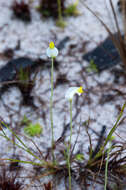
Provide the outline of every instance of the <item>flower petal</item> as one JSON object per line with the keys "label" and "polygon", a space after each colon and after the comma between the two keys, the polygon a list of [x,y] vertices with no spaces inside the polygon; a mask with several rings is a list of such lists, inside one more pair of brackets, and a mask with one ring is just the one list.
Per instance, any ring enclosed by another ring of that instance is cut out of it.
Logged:
{"label": "flower petal", "polygon": [[[68,100],[72,100],[74,95],[77,94],[80,96],[81,94],[82,92],[83,94],[82,87],[71,87],[66,91],[65,98]],[[81,89],[81,93],[80,90],[79,89]]]}
{"label": "flower petal", "polygon": [[46,50],[46,52],[47,56],[51,58],[55,58],[58,54],[58,50],[54,45],[54,49],[53,47],[52,49],[53,46],[51,46],[51,49],[50,47],[50,45]]}

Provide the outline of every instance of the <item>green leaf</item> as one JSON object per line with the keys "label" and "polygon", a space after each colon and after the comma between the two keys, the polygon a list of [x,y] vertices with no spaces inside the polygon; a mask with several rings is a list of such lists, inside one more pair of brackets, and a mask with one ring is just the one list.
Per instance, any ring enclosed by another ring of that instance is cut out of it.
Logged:
{"label": "green leaf", "polygon": [[80,161],[84,160],[84,155],[82,154],[77,154],[75,157],[76,160]]}

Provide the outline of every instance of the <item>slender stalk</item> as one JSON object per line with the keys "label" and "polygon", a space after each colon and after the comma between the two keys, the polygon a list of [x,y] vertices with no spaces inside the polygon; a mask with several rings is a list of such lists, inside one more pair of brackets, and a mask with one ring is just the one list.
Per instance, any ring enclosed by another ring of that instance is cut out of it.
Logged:
{"label": "slender stalk", "polygon": [[57,0],[58,8],[58,19],[61,20],[62,20],[62,16],[61,5],[61,0]]}
{"label": "slender stalk", "polygon": [[71,151],[70,153],[71,146],[72,132],[72,99],[70,99],[70,139],[68,149],[67,153],[68,151],[68,160],[67,161],[68,167],[69,181],[69,190],[71,190],[71,166],[70,162],[71,156]]}
{"label": "slender stalk", "polygon": [[51,63],[52,61],[51,68],[51,90],[50,105],[50,115],[51,125],[52,139],[52,153],[53,163],[55,161],[54,152],[53,148],[54,150],[54,136],[53,121],[53,71],[54,63],[54,59],[52,56]]}
{"label": "slender stalk", "polygon": [[4,158],[0,159],[1,160],[7,160],[13,162],[17,162],[27,164],[36,165],[34,166],[39,166],[43,167],[41,163],[38,163],[30,161],[26,161],[14,159]]}
{"label": "slender stalk", "polygon": [[[70,144],[69,145],[71,149],[71,145],[72,133],[72,98],[70,101]],[[69,148],[69,150],[70,150],[70,149]]]}
{"label": "slender stalk", "polygon": [[109,158],[109,154],[111,150],[111,146],[112,148],[111,144],[107,152],[107,158],[105,168],[105,181],[104,190],[107,190],[107,185],[108,171],[108,166]]}
{"label": "slender stalk", "polygon": [[58,18],[56,24],[58,26],[62,28],[63,28],[67,25],[66,24],[63,19],[62,14],[61,0],[57,0],[58,8]]}

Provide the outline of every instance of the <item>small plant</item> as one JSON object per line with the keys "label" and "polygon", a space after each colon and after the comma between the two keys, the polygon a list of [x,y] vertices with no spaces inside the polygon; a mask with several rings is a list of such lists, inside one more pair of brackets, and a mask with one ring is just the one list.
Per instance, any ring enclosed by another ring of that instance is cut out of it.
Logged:
{"label": "small plant", "polygon": [[50,117],[51,123],[52,137],[52,152],[53,162],[55,162],[54,151],[53,152],[54,144],[54,136],[53,121],[53,75],[54,63],[54,59],[58,54],[58,50],[55,46],[53,42],[50,42],[49,46],[46,51],[47,56],[50,58],[51,58],[51,64],[52,62],[51,67],[51,89],[50,104]]}
{"label": "small plant", "polygon": [[38,123],[34,124],[30,123],[31,124],[27,124],[29,125],[24,128],[24,132],[28,135],[32,137],[37,136],[39,136],[42,132],[42,128],[40,124]]}
{"label": "small plant", "polygon": [[25,22],[30,22],[31,20],[31,16],[30,9],[28,4],[23,1],[25,0],[21,0],[21,2],[19,2],[15,0],[12,6],[13,13],[16,18],[21,20]]}
{"label": "small plant", "polygon": [[84,92],[82,87],[72,87],[68,89],[65,95],[65,98],[69,101],[70,105],[70,135],[69,146],[67,148],[67,163],[68,167],[69,181],[69,190],[71,190],[71,163],[70,165],[71,161],[70,163],[71,155],[71,151],[70,153],[71,147],[72,132],[72,104],[73,96],[76,94],[80,95],[79,96]]}
{"label": "small plant", "polygon": [[78,16],[79,14],[79,12],[77,8],[79,0],[75,0],[77,1],[74,3],[69,5],[64,11],[65,16]]}
{"label": "small plant", "polygon": [[98,72],[98,70],[96,64],[95,65],[94,60],[90,60],[89,66],[88,66],[86,70],[88,71],[86,72],[90,72],[88,73],[93,72],[99,73]]}

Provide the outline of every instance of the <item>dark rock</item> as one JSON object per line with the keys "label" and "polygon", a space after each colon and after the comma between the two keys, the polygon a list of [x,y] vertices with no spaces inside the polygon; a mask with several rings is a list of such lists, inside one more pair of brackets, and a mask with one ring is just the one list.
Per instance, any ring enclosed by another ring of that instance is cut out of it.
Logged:
{"label": "dark rock", "polygon": [[23,57],[21,58],[13,59],[10,61],[4,66],[0,69],[0,82],[11,81],[15,79],[17,71],[20,71],[21,68],[24,69],[27,67],[30,67],[34,65],[36,63],[34,62],[30,59],[28,58]]}
{"label": "dark rock", "polygon": [[99,103],[102,105],[103,105],[108,102],[113,101],[115,100],[116,96],[117,95],[111,94],[103,94],[101,98],[100,99]]}
{"label": "dark rock", "polygon": [[107,39],[96,48],[90,52],[83,56],[83,59],[89,62],[92,60],[94,61],[94,65],[95,63],[97,68],[99,71],[103,71],[102,70],[110,68],[120,62],[120,60],[121,60],[118,52],[110,37],[107,38]]}
{"label": "dark rock", "polygon": [[[20,90],[22,94],[23,98],[22,103],[23,105],[27,105],[34,106],[33,101],[33,97],[31,96],[31,92],[34,85],[32,81],[30,79],[30,75],[32,67],[34,67],[36,63],[37,62],[33,62],[31,59],[25,57],[21,57],[23,58],[13,59],[10,61],[4,66],[0,69],[0,80],[1,84],[3,83],[3,84],[1,88],[0,89],[0,98],[4,92],[8,91],[8,89],[14,86],[17,86]],[[21,81],[20,78],[20,72],[22,68],[23,70],[23,72],[27,73],[27,81]],[[13,81],[13,83],[8,83],[9,81]],[[18,79],[18,83],[17,81]],[[4,83],[2,82],[6,82]]]}
{"label": "dark rock", "polygon": [[92,154],[92,158],[96,157],[95,156],[99,151],[103,143],[106,130],[107,127],[104,125],[103,125],[101,130],[99,138],[96,146]]}
{"label": "dark rock", "polygon": [[61,49],[65,48],[66,43],[70,40],[70,37],[67,36],[61,40],[57,46],[58,50],[63,50]]}

